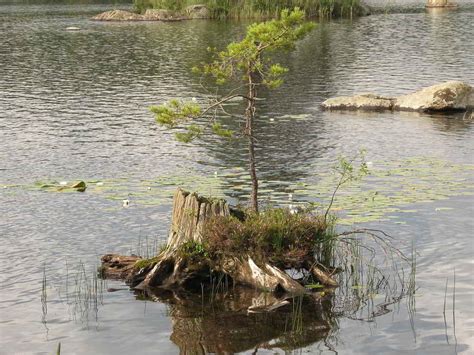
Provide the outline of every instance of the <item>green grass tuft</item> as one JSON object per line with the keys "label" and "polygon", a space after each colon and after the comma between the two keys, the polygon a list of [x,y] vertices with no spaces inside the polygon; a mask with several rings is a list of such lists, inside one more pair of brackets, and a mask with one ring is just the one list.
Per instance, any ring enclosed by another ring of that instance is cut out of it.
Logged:
{"label": "green grass tuft", "polygon": [[323,250],[331,247],[332,233],[332,222],[327,222],[323,216],[306,212],[292,213],[287,209],[276,208],[267,210],[259,214],[249,212],[243,221],[233,217],[217,217],[208,222],[205,227],[203,233],[206,243],[205,248],[209,254],[217,257],[222,256],[243,256],[243,251],[256,260],[264,262],[269,262],[280,268],[299,268],[306,262],[313,262],[315,255],[324,255]]}

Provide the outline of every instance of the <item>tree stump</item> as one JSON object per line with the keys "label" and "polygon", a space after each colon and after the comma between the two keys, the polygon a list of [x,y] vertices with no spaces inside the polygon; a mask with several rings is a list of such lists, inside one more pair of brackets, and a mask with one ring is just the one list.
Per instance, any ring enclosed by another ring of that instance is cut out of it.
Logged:
{"label": "tree stump", "polygon": [[305,290],[303,286],[294,280],[283,271],[269,264],[259,266],[244,250],[241,258],[229,258],[213,265],[211,270],[209,264],[195,259],[192,263],[179,253],[185,243],[202,243],[204,237],[202,233],[205,223],[215,216],[228,216],[232,213],[226,201],[221,199],[208,199],[178,188],[174,196],[172,219],[166,249],[157,257],[157,261],[151,270],[147,270],[146,276],[133,279],[132,287],[141,290],[151,287],[172,288],[200,288],[202,283],[208,283],[213,273],[219,273],[235,283],[271,292],[279,290],[291,293],[301,293]]}
{"label": "tree stump", "polygon": [[[171,227],[169,233],[166,248],[156,257],[131,264],[134,260],[114,255],[105,255],[102,260],[102,272],[106,275],[122,275],[135,290],[144,290],[157,287],[170,290],[180,289],[201,291],[202,287],[211,284],[212,289],[224,280],[228,284],[242,285],[267,292],[280,292],[292,294],[300,294],[305,292],[304,286],[292,278],[283,270],[268,263],[257,263],[244,249],[241,256],[222,256],[217,260],[213,260],[200,254],[191,257],[182,251],[189,247],[195,248],[206,243],[203,233],[205,224],[216,216],[244,215],[231,209],[225,200],[204,198],[194,193],[190,193],[178,188],[174,196]],[[324,271],[312,266],[310,271],[322,284],[330,286],[337,286],[336,282]],[[121,263],[123,270],[119,268],[115,260],[124,260],[130,263]]]}

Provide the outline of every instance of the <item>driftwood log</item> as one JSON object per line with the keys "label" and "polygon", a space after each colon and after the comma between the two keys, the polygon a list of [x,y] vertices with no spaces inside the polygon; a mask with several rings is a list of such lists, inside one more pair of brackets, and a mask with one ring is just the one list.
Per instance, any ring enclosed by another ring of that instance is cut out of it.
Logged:
{"label": "driftwood log", "polygon": [[[297,294],[305,292],[305,287],[299,282],[290,277],[285,271],[267,263],[259,264],[242,250],[242,256],[225,258],[213,264],[211,269],[205,260],[191,260],[182,254],[181,250],[188,243],[205,243],[203,232],[204,225],[212,218],[216,216],[228,216],[235,213],[223,199],[207,199],[177,188],[174,197],[172,220],[166,247],[160,254],[144,265],[137,263],[138,257],[123,257],[111,254],[102,257],[102,274],[114,278],[124,278],[135,290],[144,290],[157,287],[170,290],[183,289],[193,289],[200,290],[203,284],[207,284],[217,275],[231,281],[235,285],[241,285],[268,292],[274,292],[279,291],[291,294]],[[329,273],[314,265],[309,271],[318,279],[320,283],[329,286],[338,286],[336,282]]]}

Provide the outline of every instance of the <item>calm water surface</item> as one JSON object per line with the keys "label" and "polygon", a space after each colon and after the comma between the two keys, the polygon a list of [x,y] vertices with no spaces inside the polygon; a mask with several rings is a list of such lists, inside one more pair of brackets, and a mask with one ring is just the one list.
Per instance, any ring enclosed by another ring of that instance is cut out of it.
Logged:
{"label": "calm water surface", "polygon": [[[137,301],[127,289],[104,293],[98,312],[84,312],[73,307],[66,288],[74,288],[81,261],[90,275],[102,253],[146,253],[165,240],[171,206],[169,197],[176,185],[199,181],[203,193],[221,193],[236,202],[246,200],[245,146],[206,137],[204,142],[183,146],[155,125],[147,107],[173,97],[207,97],[188,69],[207,59],[205,47],[219,47],[243,33],[243,24],[199,21],[176,23],[95,23],[87,19],[111,5],[15,5],[0,3],[0,182],[3,188],[0,193],[0,353],[52,353],[60,341],[66,354],[179,353],[177,313],[162,303]],[[264,199],[280,204],[291,191],[301,200],[317,200],[316,196],[295,189],[295,183],[311,181],[329,170],[338,155],[353,153],[364,147],[373,165],[399,164],[413,157],[453,163],[464,173],[474,165],[474,124],[462,117],[392,113],[365,114],[320,112],[319,103],[331,96],[371,91],[393,96],[446,80],[462,80],[474,85],[474,11],[463,9],[457,12],[378,15],[350,21],[338,21],[321,25],[288,56],[281,59],[292,71],[284,86],[262,103],[258,125],[260,179],[269,187],[261,192]],[[431,354],[472,353],[474,348],[473,273],[473,189],[471,173],[462,190],[446,194],[446,198],[404,205],[411,213],[393,212],[391,220],[374,220],[365,225],[390,231],[409,253],[412,243],[418,250],[416,312],[411,318],[405,300],[388,307],[389,312],[370,322],[340,317],[336,329],[322,340],[317,337],[298,351],[306,353],[378,354],[402,353]],[[96,188],[82,194],[49,193],[33,188],[36,181],[69,181],[78,179],[95,180],[115,187],[114,194]],[[213,332],[225,325],[208,318],[203,324],[202,337],[213,338]],[[43,271],[47,280],[47,314],[44,319],[41,304]],[[285,345],[272,350],[259,349],[258,353],[285,352]],[[443,316],[446,279],[448,283],[446,320]],[[131,208],[121,208],[121,199],[130,197]],[[453,306],[453,283],[456,272],[456,293]],[[143,197],[151,185],[153,198]],[[65,31],[68,26],[80,27],[80,31]],[[108,287],[121,288],[121,283],[108,283]],[[246,348],[250,353],[258,341]],[[263,321],[260,327],[272,327]]]}

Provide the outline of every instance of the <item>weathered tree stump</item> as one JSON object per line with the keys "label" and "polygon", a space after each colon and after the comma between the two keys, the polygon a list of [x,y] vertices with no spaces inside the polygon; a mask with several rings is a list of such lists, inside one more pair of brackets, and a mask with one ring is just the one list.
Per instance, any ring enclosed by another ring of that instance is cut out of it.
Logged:
{"label": "weathered tree stump", "polygon": [[[212,200],[200,197],[194,193],[189,193],[179,189],[175,192],[171,226],[166,249],[158,258],[159,260],[143,281],[134,288],[141,289],[149,287],[163,287],[167,288],[197,286],[204,281],[209,280],[209,265],[205,263],[201,264],[197,262],[190,265],[187,259],[180,255],[180,250],[184,244],[191,242],[202,243],[203,239],[202,233],[205,223],[215,216],[230,216],[230,208],[225,200]],[[290,277],[283,271],[268,264],[259,267],[252,258],[243,254],[242,258],[229,258],[218,264],[214,265],[214,271],[222,272],[230,277],[234,282],[264,290],[273,291],[280,289],[287,292],[296,293],[304,291],[304,287]]]}
{"label": "weathered tree stump", "polygon": [[123,256],[115,254],[107,254],[101,257],[102,266],[99,271],[101,277],[108,279],[118,280],[123,279],[128,279],[132,276],[135,271],[135,265],[138,260],[142,259],[141,257],[132,255],[133,256]]}
{"label": "weathered tree stump", "polygon": [[[194,247],[205,243],[203,232],[205,224],[216,216],[228,216],[234,213],[224,199],[207,199],[177,188],[174,197],[172,220],[166,247],[161,253],[154,258],[138,262],[138,257],[122,257],[115,255],[107,255],[102,258],[102,271],[105,276],[110,276],[114,278],[124,278],[135,290],[145,290],[156,287],[171,290],[182,289],[187,290],[191,289],[200,290],[205,285],[215,283],[218,278],[237,285],[241,285],[268,292],[280,291],[285,293],[298,294],[305,292],[305,287],[300,283],[292,278],[283,270],[269,263],[257,262],[243,249],[241,256],[220,257],[219,260],[212,260],[208,257],[191,257],[182,252],[189,246]],[[328,272],[313,265],[308,270],[322,285],[337,286],[337,284]]]}

